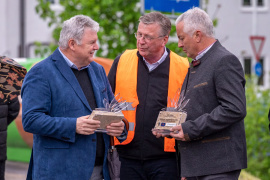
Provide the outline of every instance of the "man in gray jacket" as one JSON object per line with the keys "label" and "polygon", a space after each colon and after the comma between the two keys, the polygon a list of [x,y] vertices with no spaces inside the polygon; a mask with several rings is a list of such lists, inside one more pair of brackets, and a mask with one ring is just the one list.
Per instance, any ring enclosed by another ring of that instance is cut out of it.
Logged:
{"label": "man in gray jacket", "polygon": [[[182,179],[195,180],[210,180],[214,179],[225,180],[237,180],[241,170],[247,167],[246,140],[244,126],[244,118],[246,115],[245,80],[243,70],[241,65],[237,57],[224,48],[219,41],[214,38],[213,31],[213,23],[209,16],[202,10],[198,8],[192,8],[178,17],[176,21],[176,27],[178,39],[178,46],[186,52],[188,57],[194,59],[184,82],[181,93],[185,93],[185,99],[191,99],[184,109],[187,113],[187,117],[186,122],[172,128],[170,135],[177,140],[177,147],[181,157],[180,164],[181,173]],[[161,134],[155,134],[158,138]]]}

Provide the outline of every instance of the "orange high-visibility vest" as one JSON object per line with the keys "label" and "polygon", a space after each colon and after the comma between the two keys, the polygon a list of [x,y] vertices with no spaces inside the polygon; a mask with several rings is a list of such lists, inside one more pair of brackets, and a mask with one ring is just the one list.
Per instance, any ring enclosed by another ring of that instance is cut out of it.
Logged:
{"label": "orange high-visibility vest", "polygon": [[[126,50],[121,56],[118,63],[116,75],[116,80],[115,95],[120,94],[119,96],[123,98],[129,104],[127,108],[123,111],[122,111],[125,117],[129,123],[129,129],[127,139],[121,143],[115,138],[115,145],[125,145],[129,143],[133,140],[135,134],[136,122],[136,108],[139,103],[137,93],[137,78],[138,62],[137,49],[132,50]],[[169,74],[168,97],[173,99],[178,89],[182,90],[181,89],[183,82],[188,71],[189,63],[187,59],[179,56],[175,52],[170,51],[170,65]],[[175,152],[174,146],[175,146],[175,138],[168,139],[170,138],[164,138],[164,151],[169,152]]]}

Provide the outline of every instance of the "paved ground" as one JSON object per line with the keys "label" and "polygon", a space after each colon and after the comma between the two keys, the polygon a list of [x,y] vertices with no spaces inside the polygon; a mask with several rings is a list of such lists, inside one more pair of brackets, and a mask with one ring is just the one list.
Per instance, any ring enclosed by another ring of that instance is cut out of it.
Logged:
{"label": "paved ground", "polygon": [[6,167],[5,176],[5,180],[25,180],[26,178],[28,167],[28,163],[19,162],[7,161],[6,162]]}
{"label": "paved ground", "polygon": [[[28,167],[28,163],[19,162],[7,161],[6,160],[6,165],[5,180],[26,180],[27,173]],[[252,176],[246,172],[242,170],[239,180],[261,180],[257,178]]]}

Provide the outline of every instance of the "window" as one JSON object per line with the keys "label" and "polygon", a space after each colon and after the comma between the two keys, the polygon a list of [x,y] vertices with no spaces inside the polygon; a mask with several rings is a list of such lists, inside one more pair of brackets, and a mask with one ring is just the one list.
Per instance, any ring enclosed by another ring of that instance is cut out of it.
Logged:
{"label": "window", "polygon": [[258,79],[258,85],[259,85],[263,86],[264,84],[264,60],[262,57],[259,62],[261,63],[262,69],[262,73],[260,77]]}
{"label": "window", "polygon": [[251,77],[251,58],[244,58],[244,69],[245,75],[248,75],[246,76]]}
{"label": "window", "polygon": [[264,0],[257,0],[257,6],[259,7],[263,7],[264,5]]}
{"label": "window", "polygon": [[247,12],[253,12],[255,10],[259,12],[263,12],[268,11],[268,0],[244,0],[240,1],[241,3],[241,7],[242,11]]}
{"label": "window", "polygon": [[243,6],[251,6],[251,0],[243,0]]}

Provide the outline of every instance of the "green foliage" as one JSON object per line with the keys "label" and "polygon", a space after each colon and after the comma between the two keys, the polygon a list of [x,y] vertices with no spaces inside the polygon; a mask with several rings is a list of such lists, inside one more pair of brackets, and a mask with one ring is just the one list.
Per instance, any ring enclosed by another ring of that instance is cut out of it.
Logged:
{"label": "green foliage", "polygon": [[[139,0],[131,0],[127,1],[123,0],[61,0],[60,3],[64,7],[64,11],[57,15],[50,7],[50,2],[42,0],[37,0],[38,4],[36,7],[36,11],[44,20],[48,20],[49,27],[50,26],[56,27],[53,32],[53,37],[55,40],[55,45],[57,41],[58,41],[61,29],[61,24],[66,20],[75,15],[82,14],[89,16],[100,24],[100,30],[98,33],[100,46],[100,50],[97,52],[97,56],[103,56],[114,59],[118,55],[127,49],[132,49],[136,48],[136,40],[134,34],[136,31],[140,14]],[[52,50],[56,49],[54,46]]]}
{"label": "green foliage", "polygon": [[258,79],[255,77],[247,78],[246,90],[247,110],[247,115],[245,119],[245,126],[247,142],[248,166],[247,171],[263,180],[268,180],[270,176],[270,142],[269,129],[268,127],[269,123],[267,115],[268,115],[270,104],[270,90],[268,89],[264,90],[257,86],[256,83]]}
{"label": "green foliage", "polygon": [[252,175],[244,170],[241,171],[241,172],[238,180],[260,180],[260,179]]}
{"label": "green foliage", "polygon": [[[50,2],[42,0],[37,0],[38,4],[36,7],[36,11],[40,16],[43,20],[48,20],[48,25],[55,27],[53,33],[53,37],[55,41],[53,45],[51,45],[51,53],[57,46],[57,42],[59,39],[61,28],[63,22],[71,17],[79,14],[83,14],[89,16],[100,24],[100,31],[98,32],[100,47],[99,51],[97,52],[97,56],[100,56],[114,59],[118,55],[123,52],[127,49],[132,49],[136,48],[136,39],[133,34],[136,32],[139,21],[138,20],[141,15],[140,12],[140,0],[131,0],[127,1],[123,0],[61,0],[60,3],[64,7],[64,11],[57,15],[50,7]],[[178,54],[182,56],[186,56],[178,46],[176,42],[168,42],[167,47]],[[171,36],[176,36],[176,30],[175,25],[172,25]],[[39,49],[37,52],[38,53],[42,52]]]}
{"label": "green foliage", "polygon": [[[179,48],[178,46],[178,42],[168,42],[166,46],[168,48],[172,51],[181,56],[186,57],[186,53],[183,52],[182,48]],[[170,34],[171,37],[177,36],[176,33],[176,25],[175,27],[174,23],[172,23],[172,26]]]}
{"label": "green foliage", "polygon": [[214,18],[213,21],[213,26],[216,27],[217,27],[218,23],[218,18]]}
{"label": "green foliage", "polygon": [[35,7],[37,8],[35,8],[37,13],[41,15],[39,16],[43,19],[49,18],[50,19],[49,26],[50,26],[58,21],[56,20],[55,16],[55,12],[50,10],[50,3],[49,1],[39,0],[37,1],[41,2]]}
{"label": "green foliage", "polygon": [[56,49],[55,44],[46,45],[45,43],[45,45],[40,42],[36,42],[38,41],[34,42],[35,46],[35,51],[34,51],[36,56],[40,56],[42,58],[49,56],[51,53],[51,49]]}

